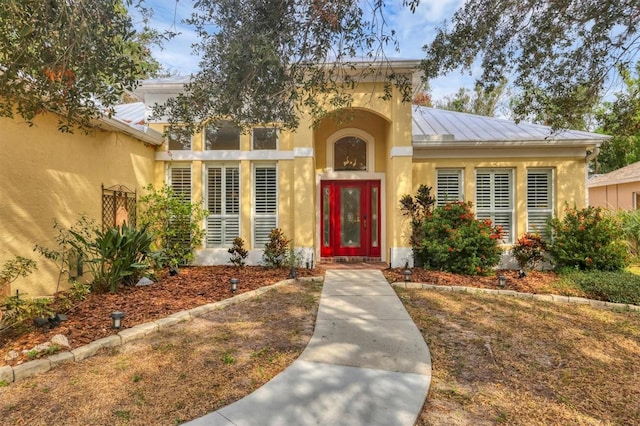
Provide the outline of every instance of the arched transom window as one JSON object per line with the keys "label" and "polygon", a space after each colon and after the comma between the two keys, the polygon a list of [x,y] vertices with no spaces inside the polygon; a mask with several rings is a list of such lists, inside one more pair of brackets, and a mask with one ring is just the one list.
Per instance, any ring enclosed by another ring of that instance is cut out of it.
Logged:
{"label": "arched transom window", "polygon": [[335,142],[334,147],[334,171],[367,171],[367,144],[364,140],[354,136],[347,136],[349,137],[344,137]]}

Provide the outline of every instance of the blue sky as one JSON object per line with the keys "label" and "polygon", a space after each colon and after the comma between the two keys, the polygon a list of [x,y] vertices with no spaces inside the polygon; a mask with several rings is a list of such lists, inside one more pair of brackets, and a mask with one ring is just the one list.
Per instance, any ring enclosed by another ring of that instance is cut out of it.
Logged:
{"label": "blue sky", "polygon": [[[386,12],[385,17],[390,28],[395,28],[401,51],[397,54],[389,49],[388,56],[412,59],[419,59],[423,57],[422,46],[431,40],[435,32],[435,28],[451,17],[457,8],[462,4],[463,0],[422,0],[415,13],[402,6],[402,0],[387,0],[386,5]],[[177,71],[180,75],[187,75],[198,70],[198,58],[192,54],[191,45],[197,42],[197,36],[192,28],[181,22],[190,16],[192,10],[193,0],[145,0],[145,6],[154,10],[151,26],[161,31],[169,30],[181,33],[164,45],[164,49],[153,48],[154,56],[168,69]],[[434,99],[440,99],[457,91],[459,87],[465,86],[471,88],[474,80],[465,74],[456,71],[451,74],[431,82],[431,89]]]}

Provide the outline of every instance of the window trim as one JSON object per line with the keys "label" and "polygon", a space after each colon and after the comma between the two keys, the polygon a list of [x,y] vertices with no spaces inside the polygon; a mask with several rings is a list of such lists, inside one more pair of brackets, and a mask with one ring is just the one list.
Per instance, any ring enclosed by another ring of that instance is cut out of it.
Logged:
{"label": "window trim", "polygon": [[335,149],[335,143],[345,137],[356,137],[365,141],[367,149],[367,169],[362,171],[348,171],[347,173],[375,173],[375,138],[370,134],[360,129],[354,128],[345,128],[334,133],[327,138],[326,149],[326,167],[332,171],[335,171],[335,159],[334,155]]}

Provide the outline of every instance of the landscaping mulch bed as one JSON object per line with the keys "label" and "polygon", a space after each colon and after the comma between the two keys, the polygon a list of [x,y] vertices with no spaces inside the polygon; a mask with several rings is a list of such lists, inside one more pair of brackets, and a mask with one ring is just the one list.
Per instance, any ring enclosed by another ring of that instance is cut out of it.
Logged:
{"label": "landscaping mulch bed", "polygon": [[[166,317],[171,314],[232,297],[229,280],[236,277],[240,280],[236,294],[242,293],[273,284],[288,278],[290,270],[280,269],[269,269],[261,267],[204,266],[181,267],[178,275],[170,276],[166,271],[161,274],[157,282],[147,286],[135,287],[121,287],[117,294],[89,294],[87,298],[65,313],[69,320],[56,327],[48,330],[36,329],[31,326],[27,332],[13,328],[0,332],[0,365],[15,365],[28,359],[22,354],[23,350],[30,350],[37,345],[48,341],[56,334],[66,335],[72,349],[118,332],[112,328],[111,312],[118,311],[124,312],[123,328],[127,328]],[[298,269],[298,277],[324,275],[324,271],[320,269],[311,270]],[[4,359],[11,350],[21,353],[20,357],[9,361]]]}
{"label": "landscaping mulch bed", "polygon": [[[426,270],[421,268],[411,268],[412,274],[410,280],[416,282],[447,286],[457,286],[496,289],[502,289],[498,284],[498,276],[503,274],[507,279],[504,289],[536,294],[539,293],[548,293],[554,290],[552,284],[558,280],[558,275],[550,271],[528,271],[525,277],[519,279],[517,270],[500,270],[493,274],[486,276],[473,276],[461,275],[447,272]],[[384,269],[383,273],[389,282],[397,282],[404,281],[404,268]]]}

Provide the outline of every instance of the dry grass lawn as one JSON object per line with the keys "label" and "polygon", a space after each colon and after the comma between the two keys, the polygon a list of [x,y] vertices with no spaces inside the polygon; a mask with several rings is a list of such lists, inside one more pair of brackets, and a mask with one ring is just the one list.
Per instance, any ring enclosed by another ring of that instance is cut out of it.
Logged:
{"label": "dry grass lawn", "polygon": [[433,379],[428,398],[417,425],[640,425],[640,313],[619,312],[565,304],[555,304],[509,297],[464,293],[397,289],[398,293],[425,338],[431,352],[433,364]]}
{"label": "dry grass lawn", "polygon": [[[505,296],[397,289],[399,295],[427,341],[433,358],[433,383],[428,397],[417,425],[640,425],[640,314],[597,309],[584,306],[548,303]],[[300,282],[271,291],[260,297],[215,312],[179,327],[74,364],[66,365],[24,381],[0,387],[0,423],[20,425],[172,425],[196,418],[239,399],[260,386],[295,360],[310,339],[317,310],[321,284]]]}
{"label": "dry grass lawn", "polygon": [[226,405],[252,392],[288,366],[302,352],[312,334],[322,284],[301,281],[269,291],[257,298],[220,310],[153,336],[103,353],[78,363],[67,364],[44,374],[0,388],[0,424],[7,425],[172,425],[196,418]]}

